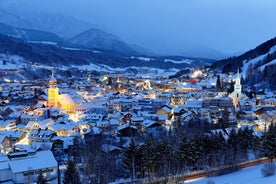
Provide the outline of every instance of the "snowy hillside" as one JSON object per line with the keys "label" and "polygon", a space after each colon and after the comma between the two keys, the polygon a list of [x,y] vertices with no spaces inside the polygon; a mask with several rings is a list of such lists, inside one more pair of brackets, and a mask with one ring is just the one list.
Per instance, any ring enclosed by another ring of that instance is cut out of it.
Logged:
{"label": "snowy hillside", "polygon": [[208,184],[208,182],[211,184],[211,181],[213,181],[213,184],[272,184],[276,182],[276,175],[268,177],[263,177],[261,173],[261,169],[263,168],[263,165],[258,165],[260,166],[256,166],[249,168],[244,169],[240,171],[239,171],[229,174],[221,176],[216,177],[212,177],[199,179],[192,181],[187,181],[184,183],[195,184]]}
{"label": "snowy hillside", "polygon": [[218,71],[222,70],[223,73],[231,72],[236,73],[239,69],[242,75],[243,79],[243,84],[248,86],[249,88],[258,90],[262,89],[263,90],[276,90],[276,37],[269,40],[260,45],[253,49],[237,57],[231,57],[223,60],[217,61],[212,64],[211,68]]}
{"label": "snowy hillside", "polygon": [[[29,63],[27,60],[20,56],[16,55],[0,54],[0,80],[5,81],[15,81],[30,80],[35,78],[39,79],[44,77],[50,74],[53,65],[36,63]],[[162,69],[150,67],[136,67],[134,66],[118,68],[111,67],[104,64],[91,63],[87,65],[65,65],[57,67],[56,70],[57,74],[64,72],[68,74],[69,71],[76,68],[83,71],[89,72],[93,72],[93,71],[101,73],[101,72],[108,73],[118,73],[116,72],[125,73],[129,73],[130,77],[132,75],[139,78],[160,77],[173,75],[180,70],[176,68]],[[59,75],[64,75],[63,73]]]}
{"label": "snowy hillside", "polygon": [[22,57],[14,55],[12,56],[4,54],[0,54],[0,69],[5,70],[21,69],[25,67],[27,64],[23,62],[24,59]]}
{"label": "snowy hillside", "polygon": [[266,66],[273,65],[271,64],[276,64],[276,59],[268,60],[267,62],[263,62],[267,57],[271,57],[271,55],[276,55],[276,46],[272,46],[269,51],[265,54],[259,56],[253,59],[249,60],[245,60],[243,61],[243,65],[242,69],[241,74],[244,78],[246,78],[248,73],[252,72],[252,70],[253,66],[255,70],[259,70],[263,72]]}
{"label": "snowy hillside", "polygon": [[86,47],[86,48],[97,49],[112,51],[113,51],[124,54],[134,54],[136,53],[129,45],[113,34],[107,33],[98,29],[89,29],[75,36],[71,39],[69,41],[75,44],[82,45]]}

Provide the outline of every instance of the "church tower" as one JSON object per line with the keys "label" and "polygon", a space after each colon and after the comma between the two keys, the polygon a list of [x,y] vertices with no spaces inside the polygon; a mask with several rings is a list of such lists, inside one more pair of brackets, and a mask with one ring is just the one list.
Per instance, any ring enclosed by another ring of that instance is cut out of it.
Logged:
{"label": "church tower", "polygon": [[241,96],[242,95],[241,91],[242,91],[241,79],[240,78],[239,69],[237,73],[237,78],[236,78],[234,87],[234,91],[238,96],[237,97]]}
{"label": "church tower", "polygon": [[233,105],[236,107],[234,108],[240,108],[240,103],[239,105],[240,100],[244,99],[246,97],[242,92],[242,88],[240,76],[239,70],[238,69],[236,80],[235,78],[234,91],[229,95],[230,99],[231,97],[233,101]]}
{"label": "church tower", "polygon": [[54,77],[53,69],[52,68],[52,73],[51,77],[49,81],[48,96],[48,106],[51,107],[58,107],[58,93],[59,95],[58,90],[59,90],[57,85],[57,81]]}

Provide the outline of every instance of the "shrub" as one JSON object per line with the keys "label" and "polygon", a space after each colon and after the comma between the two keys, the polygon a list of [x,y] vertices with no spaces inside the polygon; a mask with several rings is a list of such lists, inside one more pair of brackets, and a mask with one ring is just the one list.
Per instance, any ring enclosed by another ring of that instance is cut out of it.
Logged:
{"label": "shrub", "polygon": [[269,163],[264,164],[264,166],[261,170],[261,172],[264,177],[271,176],[275,174],[275,170],[276,168],[274,163],[273,162],[269,162]]}
{"label": "shrub", "polygon": [[216,183],[212,180],[208,180],[206,184],[214,184]]}

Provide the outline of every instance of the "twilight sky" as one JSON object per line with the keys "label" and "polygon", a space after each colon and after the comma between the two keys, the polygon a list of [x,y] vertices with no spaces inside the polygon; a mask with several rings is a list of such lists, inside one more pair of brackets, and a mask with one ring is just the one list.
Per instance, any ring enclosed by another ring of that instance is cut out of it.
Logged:
{"label": "twilight sky", "polygon": [[194,48],[208,48],[227,53],[234,53],[248,50],[267,40],[276,36],[276,24],[275,20],[276,14],[276,0],[0,0],[0,7],[14,10],[15,11],[36,11],[45,13],[66,14],[92,23],[97,25],[105,30],[118,36],[128,43],[133,43],[152,50],[157,53],[165,53],[178,54]]}

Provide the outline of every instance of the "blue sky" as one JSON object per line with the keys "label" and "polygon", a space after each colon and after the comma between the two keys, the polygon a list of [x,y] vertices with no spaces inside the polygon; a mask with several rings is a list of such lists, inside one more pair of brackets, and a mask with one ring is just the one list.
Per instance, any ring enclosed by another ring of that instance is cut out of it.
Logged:
{"label": "blue sky", "polygon": [[276,25],[275,21],[276,13],[276,0],[46,0],[0,0],[0,4],[2,8],[14,9],[16,11],[33,11],[63,14],[69,15],[92,23],[98,25],[106,31],[117,35],[127,42],[136,44],[148,48],[157,53],[172,53],[174,54],[183,53],[187,50],[200,47],[213,49],[227,53],[234,53],[248,50],[267,40],[276,36]]}

